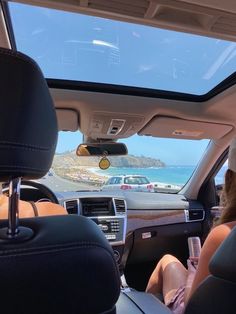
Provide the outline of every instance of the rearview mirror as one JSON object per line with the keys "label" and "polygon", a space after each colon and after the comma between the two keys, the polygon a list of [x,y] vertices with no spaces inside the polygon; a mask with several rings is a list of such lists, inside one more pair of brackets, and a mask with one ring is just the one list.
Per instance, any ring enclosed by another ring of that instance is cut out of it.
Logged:
{"label": "rearview mirror", "polygon": [[77,156],[110,156],[127,155],[128,151],[126,145],[122,143],[92,143],[86,144],[84,143],[79,145],[76,152]]}

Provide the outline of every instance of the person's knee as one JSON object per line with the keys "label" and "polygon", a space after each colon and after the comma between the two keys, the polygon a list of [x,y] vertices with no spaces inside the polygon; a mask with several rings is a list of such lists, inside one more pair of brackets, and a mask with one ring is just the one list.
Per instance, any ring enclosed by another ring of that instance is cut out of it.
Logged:
{"label": "person's knee", "polygon": [[174,264],[179,263],[179,260],[174,256],[170,254],[166,254],[162,257],[161,262],[162,260],[162,268],[164,269],[169,265],[176,265]]}
{"label": "person's knee", "polygon": [[174,256],[170,254],[165,254],[162,258],[163,261],[170,262],[177,260],[178,259]]}

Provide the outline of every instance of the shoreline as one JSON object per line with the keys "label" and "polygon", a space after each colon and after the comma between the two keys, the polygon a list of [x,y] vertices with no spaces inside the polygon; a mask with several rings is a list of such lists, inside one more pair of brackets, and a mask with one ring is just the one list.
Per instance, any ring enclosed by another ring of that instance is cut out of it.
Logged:
{"label": "shoreline", "polygon": [[[151,185],[152,183],[154,187],[154,191],[156,188],[157,190],[160,189],[175,190],[179,191],[183,186],[184,185],[170,183],[164,182],[154,181],[150,181]],[[87,168],[88,171],[91,172],[97,176],[101,177],[102,178],[106,178],[106,180],[110,177],[112,177],[112,175],[103,175],[98,172],[99,170],[100,169],[92,168]],[[140,169],[144,169],[146,168],[142,168]]]}
{"label": "shoreline", "polygon": [[[83,182],[90,185],[95,185],[100,186],[104,185],[107,180],[112,176],[129,175],[135,175],[146,176],[153,185],[155,190],[162,189],[175,190],[179,190],[183,187],[184,183],[183,184],[179,183],[172,183],[167,181],[159,180],[157,175],[155,178],[144,173],[136,173],[140,171],[138,170],[143,170],[148,169],[146,168],[135,168],[135,169],[128,167],[124,167],[128,171],[122,171],[122,168],[112,167],[107,171],[104,175],[101,170],[97,167],[85,166],[78,166],[74,167],[58,168],[60,167],[54,169],[55,173],[56,173],[60,176],[75,182]],[[148,168],[150,170],[154,168]]]}

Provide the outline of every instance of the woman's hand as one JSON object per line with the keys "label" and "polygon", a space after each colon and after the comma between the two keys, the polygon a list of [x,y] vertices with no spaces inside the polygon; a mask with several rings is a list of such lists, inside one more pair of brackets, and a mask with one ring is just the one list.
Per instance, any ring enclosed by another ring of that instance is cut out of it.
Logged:
{"label": "woman's hand", "polygon": [[191,287],[192,285],[193,280],[196,272],[197,264],[198,266],[198,260],[200,260],[196,257],[190,257],[187,261],[188,271],[188,275],[187,279],[186,286]]}
{"label": "woman's hand", "polygon": [[[191,267],[192,264],[192,267],[195,267],[196,270],[199,261],[199,257],[189,257],[189,259],[187,261],[188,268]],[[191,265],[189,265],[190,263]]]}
{"label": "woman's hand", "polygon": [[198,258],[194,257],[190,257],[187,261],[188,274],[187,276],[185,292],[184,297],[184,302],[186,303],[188,299],[189,295],[192,285],[195,275],[198,262]]}

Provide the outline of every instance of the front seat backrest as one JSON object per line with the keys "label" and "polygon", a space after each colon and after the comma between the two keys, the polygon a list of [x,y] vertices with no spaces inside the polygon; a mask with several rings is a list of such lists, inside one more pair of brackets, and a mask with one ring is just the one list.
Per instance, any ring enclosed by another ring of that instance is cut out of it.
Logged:
{"label": "front seat backrest", "polygon": [[[13,236],[5,231],[8,223],[4,220],[0,221],[0,311],[5,314],[80,314],[115,313],[115,305],[120,293],[120,283],[119,274],[112,249],[101,231],[95,223],[88,218],[72,215],[71,216],[41,217],[20,220],[21,230]],[[55,150],[57,137],[57,125],[56,116],[52,100],[45,80],[37,64],[25,55],[0,48],[0,182],[7,180],[16,181],[19,176],[28,179],[36,179],[47,173],[50,167]],[[32,230],[31,236],[19,237],[24,230]]]}
{"label": "front seat backrest", "polygon": [[8,314],[80,314],[115,313],[115,305],[118,299],[120,291],[120,279],[111,247],[95,223],[87,218],[73,215],[66,216],[40,217],[21,220],[21,225],[32,229],[35,235],[32,239],[25,242],[0,245],[0,305],[1,313]]}
{"label": "front seat backrest", "polygon": [[0,146],[0,182],[6,181],[14,177],[22,177],[25,179],[36,179],[45,175],[50,167],[53,159],[57,140],[57,121],[54,106],[46,82],[38,65],[30,58],[20,53],[0,48]]}
{"label": "front seat backrest", "polygon": [[207,277],[194,293],[186,307],[185,314],[197,314],[201,313],[208,314],[236,314],[236,248],[236,228],[234,228],[215,253],[210,261],[209,268],[211,275]]}

